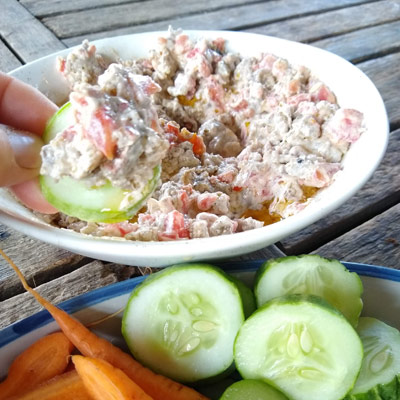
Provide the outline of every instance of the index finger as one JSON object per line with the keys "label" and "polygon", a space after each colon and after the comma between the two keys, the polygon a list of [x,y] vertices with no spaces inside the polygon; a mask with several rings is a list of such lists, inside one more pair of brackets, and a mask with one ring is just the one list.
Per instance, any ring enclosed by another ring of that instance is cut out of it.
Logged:
{"label": "index finger", "polygon": [[36,89],[31,86],[20,81],[6,74],[0,72],[0,123],[12,126],[18,129],[28,131],[37,134],[41,136],[48,120],[57,110],[57,106]]}

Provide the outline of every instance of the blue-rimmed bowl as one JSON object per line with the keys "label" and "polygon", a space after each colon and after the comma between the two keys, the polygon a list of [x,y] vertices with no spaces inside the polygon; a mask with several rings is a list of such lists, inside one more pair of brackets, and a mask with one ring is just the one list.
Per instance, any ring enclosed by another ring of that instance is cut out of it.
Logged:
{"label": "blue-rimmed bowl", "polygon": [[[100,335],[127,350],[120,332],[122,311],[133,288],[143,281],[144,277],[138,277],[89,292],[60,304],[60,307],[86,324],[90,323],[120,310],[121,312],[102,323],[95,326],[94,331]],[[364,304],[363,315],[377,318],[400,330],[400,276],[400,271],[383,267],[354,263],[342,263],[350,270],[359,274],[364,286],[363,300]],[[6,375],[9,365],[18,354],[39,338],[58,329],[57,325],[47,311],[42,311],[18,322],[0,331],[0,378]],[[264,261],[249,261],[247,262],[223,263],[219,265],[248,284],[252,284],[255,272]]]}

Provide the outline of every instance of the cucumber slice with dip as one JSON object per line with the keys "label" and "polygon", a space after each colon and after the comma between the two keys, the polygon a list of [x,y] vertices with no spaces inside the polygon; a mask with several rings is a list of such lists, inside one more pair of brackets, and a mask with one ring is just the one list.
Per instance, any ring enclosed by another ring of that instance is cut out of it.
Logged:
{"label": "cucumber slice with dip", "polygon": [[[49,176],[45,175],[40,175],[40,184],[42,192],[47,201],[60,211],[70,216],[76,217],[82,220],[90,222],[97,222],[114,223],[124,221],[133,217],[144,204],[153,192],[159,181],[161,170],[161,166],[156,166],[153,170],[153,176],[141,192],[134,192],[113,186],[108,182],[101,186],[89,187],[85,182],[65,176],[60,179],[56,180]],[[43,137],[45,144],[49,143],[57,134],[65,129],[70,124],[73,119],[71,103],[66,103],[49,121],[45,130]]]}

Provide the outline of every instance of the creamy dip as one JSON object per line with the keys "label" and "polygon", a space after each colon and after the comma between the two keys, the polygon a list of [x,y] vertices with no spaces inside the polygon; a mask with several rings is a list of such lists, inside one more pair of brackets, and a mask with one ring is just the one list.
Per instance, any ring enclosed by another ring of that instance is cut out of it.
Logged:
{"label": "creamy dip", "polygon": [[[100,184],[109,181],[116,186],[129,189],[142,188],[151,177],[153,167],[161,162],[162,172],[160,184],[144,207],[133,220],[115,224],[89,223],[61,214],[54,216],[51,222],[59,226],[96,236],[122,236],[127,239],[149,241],[199,238],[228,234],[258,228],[295,214],[307,206],[318,189],[329,186],[340,168],[343,156],[363,132],[363,115],[357,110],[340,108],[333,92],[304,66],[295,66],[273,54],[263,53],[256,57],[246,57],[226,52],[224,39],[191,41],[183,31],[169,30],[168,35],[159,39],[158,47],[151,51],[148,58],[133,60],[110,60],[97,53],[95,47],[86,41],[64,59],[59,59],[59,69],[71,87],[70,99],[80,122],[59,135],[42,150],[42,173],[57,178],[68,175],[74,178],[87,180],[89,184]],[[99,123],[103,129],[95,130]]]}

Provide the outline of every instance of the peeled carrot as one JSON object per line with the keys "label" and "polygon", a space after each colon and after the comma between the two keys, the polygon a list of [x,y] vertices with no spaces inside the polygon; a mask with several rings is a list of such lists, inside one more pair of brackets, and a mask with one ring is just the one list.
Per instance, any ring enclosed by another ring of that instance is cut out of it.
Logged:
{"label": "peeled carrot", "polygon": [[69,357],[74,347],[68,338],[61,332],[57,332],[44,337],[35,342],[18,356],[11,364],[7,378],[0,384],[0,400],[6,399],[12,396],[19,395],[28,391],[40,383],[44,382],[65,371],[69,361]]}
{"label": "peeled carrot", "polygon": [[209,399],[193,389],[172,380],[164,376],[155,373],[149,369],[143,366],[130,355],[124,352],[110,342],[97,336],[78,321],[40,296],[36,291],[29,287],[23,275],[18,268],[8,256],[0,249],[0,253],[16,272],[25,290],[32,294],[41,305],[46,308],[56,321],[60,328],[80,352],[84,356],[101,359],[120,369],[131,379],[155,400],[206,400]]}
{"label": "peeled carrot", "polygon": [[29,392],[19,396],[10,398],[10,400],[92,400],[92,397],[88,393],[82,380],[76,371],[72,371],[57,376],[37,386]]}
{"label": "peeled carrot", "polygon": [[94,400],[154,400],[148,395],[120,369],[114,367],[106,361],[98,359],[77,355],[72,357],[73,363],[87,390]]}

